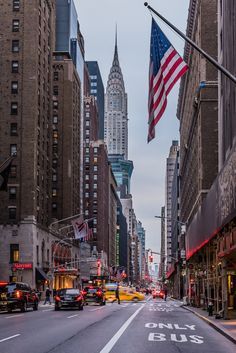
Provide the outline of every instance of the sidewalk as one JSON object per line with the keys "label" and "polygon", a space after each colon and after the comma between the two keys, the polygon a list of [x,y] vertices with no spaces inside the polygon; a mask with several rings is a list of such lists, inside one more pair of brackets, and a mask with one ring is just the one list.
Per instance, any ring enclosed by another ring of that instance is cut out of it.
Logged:
{"label": "sidewalk", "polygon": [[190,306],[185,306],[183,305],[182,307],[187,310],[190,311],[202,319],[222,334],[236,344],[236,319],[225,320],[223,319],[217,319],[216,320],[214,316],[208,316],[208,312],[200,308],[198,308]]}

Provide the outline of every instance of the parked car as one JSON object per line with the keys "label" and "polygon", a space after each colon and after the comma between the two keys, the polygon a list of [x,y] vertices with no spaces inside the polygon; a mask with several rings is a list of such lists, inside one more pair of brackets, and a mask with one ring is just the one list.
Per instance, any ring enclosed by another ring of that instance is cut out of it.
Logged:
{"label": "parked car", "polygon": [[0,311],[6,311],[11,312],[12,310],[19,309],[23,312],[26,312],[28,308],[32,308],[34,310],[38,310],[38,297],[35,291],[31,289],[31,288],[27,283],[17,282],[10,282],[0,287]]}
{"label": "parked car", "polygon": [[82,294],[80,290],[76,288],[64,288],[57,291],[55,297],[54,296],[55,304],[55,310],[57,311],[61,309],[62,308],[76,308],[79,310],[83,310],[84,303],[84,299]]}
{"label": "parked car", "polygon": [[164,290],[156,289],[155,290],[154,289],[152,293],[153,299],[157,298],[161,298],[164,299],[165,295]]}
{"label": "parked car", "polygon": [[88,286],[83,289],[83,293],[82,291],[84,298],[86,306],[87,305],[90,303],[96,303],[101,305],[105,305],[106,303],[106,297],[104,292],[102,288],[97,286]]}

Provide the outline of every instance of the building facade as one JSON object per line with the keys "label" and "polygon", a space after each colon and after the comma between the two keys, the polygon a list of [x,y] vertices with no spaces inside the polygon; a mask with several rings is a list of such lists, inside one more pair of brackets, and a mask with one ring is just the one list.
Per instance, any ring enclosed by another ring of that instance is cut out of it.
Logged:
{"label": "building facade", "polygon": [[90,80],[90,95],[94,96],[96,100],[97,104],[98,112],[98,118],[99,126],[98,135],[98,139],[103,140],[104,140],[104,88],[102,79],[98,63],[97,61],[87,61],[86,64],[88,68]]}

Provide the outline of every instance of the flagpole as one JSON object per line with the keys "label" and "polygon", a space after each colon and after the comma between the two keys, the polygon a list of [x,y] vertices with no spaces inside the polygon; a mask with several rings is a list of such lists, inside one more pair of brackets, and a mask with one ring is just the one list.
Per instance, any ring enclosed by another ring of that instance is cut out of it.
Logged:
{"label": "flagpole", "polygon": [[0,171],[2,169],[5,164],[7,164],[7,162],[8,162],[14,158],[15,158],[15,155],[12,155],[8,157],[0,166]]}
{"label": "flagpole", "polygon": [[159,13],[152,8],[146,1],[144,4],[144,5],[163,21],[176,32],[186,41],[199,52],[211,63],[220,71],[232,81],[236,84],[236,77],[233,75],[226,69],[221,65],[213,58],[203,50],[194,42],[171,23]]}

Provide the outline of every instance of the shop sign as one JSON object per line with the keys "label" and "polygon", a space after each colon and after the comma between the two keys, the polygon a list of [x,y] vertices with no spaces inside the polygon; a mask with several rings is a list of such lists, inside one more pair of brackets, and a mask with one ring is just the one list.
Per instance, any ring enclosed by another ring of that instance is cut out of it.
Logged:
{"label": "shop sign", "polygon": [[12,267],[14,271],[15,270],[20,270],[31,269],[33,268],[33,264],[31,263],[14,263]]}

